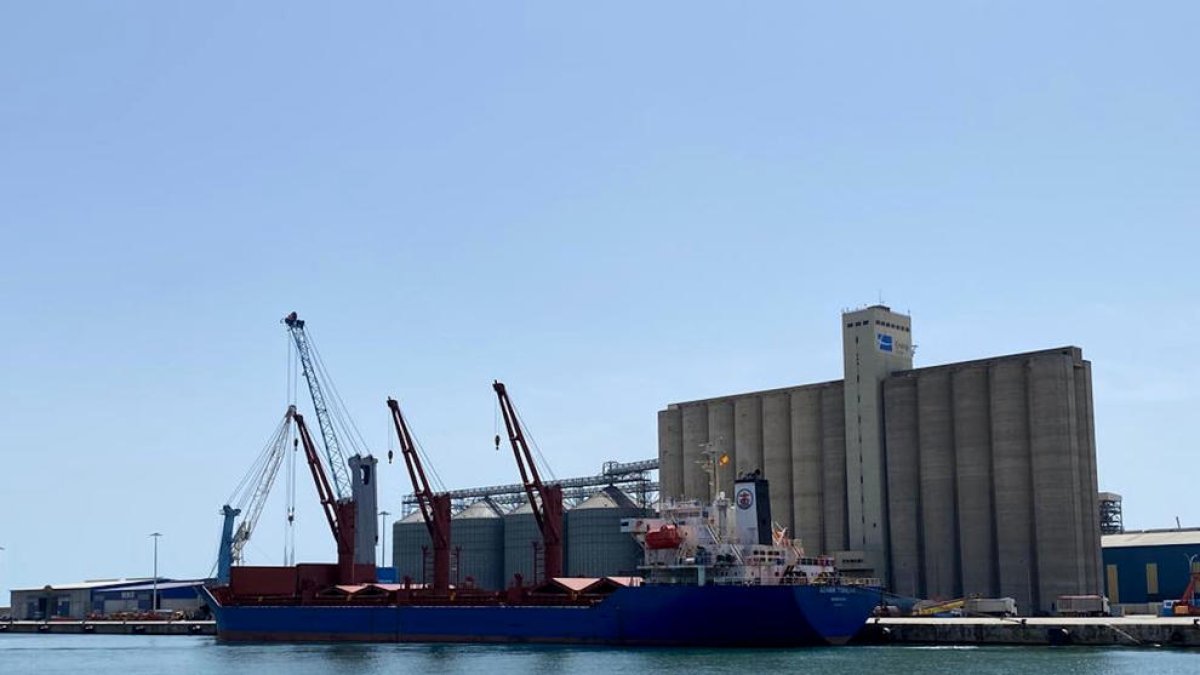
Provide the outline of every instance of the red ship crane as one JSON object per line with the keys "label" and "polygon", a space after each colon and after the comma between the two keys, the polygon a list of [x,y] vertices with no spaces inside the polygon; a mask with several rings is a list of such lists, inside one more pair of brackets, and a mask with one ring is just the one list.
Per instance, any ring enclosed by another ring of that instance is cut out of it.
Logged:
{"label": "red ship crane", "polygon": [[541,479],[515,410],[503,383],[495,380],[493,387],[497,395],[516,462],[520,472],[525,491],[538,527],[542,535],[544,550],[544,572],[546,580],[562,576],[563,570],[562,522],[563,518],[563,492],[561,486],[544,484]]}
{"label": "red ship crane", "polygon": [[317,490],[318,496],[337,546],[338,566],[338,576],[341,583],[351,584],[356,582],[354,558],[354,541],[356,504],[349,500],[339,500],[327,476],[309,431],[302,415],[295,412],[292,416],[298,428],[300,439]]}
{"label": "red ship crane", "polygon": [[440,593],[448,591],[450,575],[450,548],[451,502],[449,495],[442,493],[434,493],[427,478],[420,458],[397,401],[389,397],[387,404],[391,412],[397,435],[416,499],[430,536],[433,552],[433,590]]}

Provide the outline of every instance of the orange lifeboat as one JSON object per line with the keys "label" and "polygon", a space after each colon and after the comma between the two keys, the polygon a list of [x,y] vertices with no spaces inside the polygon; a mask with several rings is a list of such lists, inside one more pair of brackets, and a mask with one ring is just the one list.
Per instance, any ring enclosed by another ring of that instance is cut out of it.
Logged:
{"label": "orange lifeboat", "polygon": [[646,532],[645,541],[647,548],[657,550],[678,548],[682,542],[683,537],[674,525],[663,525],[657,530]]}

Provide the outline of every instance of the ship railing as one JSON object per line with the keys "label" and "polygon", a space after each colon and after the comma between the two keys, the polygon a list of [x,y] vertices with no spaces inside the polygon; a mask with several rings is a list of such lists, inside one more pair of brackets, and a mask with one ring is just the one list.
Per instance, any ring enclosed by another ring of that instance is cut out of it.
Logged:
{"label": "ship railing", "polygon": [[880,578],[868,577],[860,577],[838,576],[837,583],[850,586],[859,586],[878,587],[882,586],[882,581]]}
{"label": "ship railing", "polygon": [[[718,544],[722,543],[722,539],[718,537],[711,524],[705,523],[704,527],[711,539]],[[732,551],[739,565],[746,565],[741,552],[735,545],[734,547],[729,547]]]}
{"label": "ship railing", "polygon": [[[730,577],[720,577],[713,579],[713,585],[742,586],[760,586],[765,585],[763,578],[755,576],[732,576]],[[780,582],[779,585],[794,585],[792,584]]]}

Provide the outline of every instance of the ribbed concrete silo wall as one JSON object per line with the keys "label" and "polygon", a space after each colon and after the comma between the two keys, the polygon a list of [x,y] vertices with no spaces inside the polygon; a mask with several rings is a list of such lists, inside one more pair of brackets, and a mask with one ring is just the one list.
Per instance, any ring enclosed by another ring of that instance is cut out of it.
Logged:
{"label": "ribbed concrete silo wall", "polygon": [[736,470],[739,475],[763,469],[763,436],[761,398],[757,396],[740,396],[734,400],[734,425],[735,451],[734,455]]}
{"label": "ribbed concrete silo wall", "polygon": [[708,427],[709,441],[717,452],[728,454],[730,458],[729,465],[716,467],[717,477],[717,490],[729,496],[733,496],[734,470],[736,463],[736,454],[734,438],[735,419],[734,404],[732,400],[722,400],[708,403]]}
{"label": "ribbed concrete silo wall", "polygon": [[920,479],[920,496],[922,507],[922,543],[927,596],[937,598],[953,598],[961,596],[959,557],[956,516],[954,437],[949,373],[943,371],[932,371],[918,377],[917,391]]}
{"label": "ribbed concrete silo wall", "polygon": [[957,506],[962,575],[961,588],[964,595],[996,597],[998,589],[994,540],[994,511],[992,497],[992,462],[991,458],[988,372],[985,366],[973,366],[953,372],[951,385],[954,398],[953,419],[957,489]]}
{"label": "ribbed concrete silo wall", "polygon": [[788,393],[766,394],[762,399],[763,469],[765,478],[770,482],[770,501],[773,521],[786,528],[789,535],[795,534],[792,519],[792,469],[790,429],[790,407]]}
{"label": "ribbed concrete silo wall", "polygon": [[[540,547],[542,543],[541,535],[532,512],[522,510],[504,515],[504,578],[505,586],[512,584],[514,575],[518,573],[522,575],[524,585],[532,585],[535,581],[535,563],[534,542]],[[539,568],[536,573],[542,573]]]}
{"label": "ribbed concrete silo wall", "polygon": [[1070,361],[1062,357],[1031,358],[1029,373],[1030,438],[1033,476],[1033,492],[1036,527],[1035,536],[1039,566],[1038,586],[1043,608],[1060,595],[1077,594],[1081,589],[1077,582],[1082,576],[1080,531],[1077,525],[1080,521],[1077,470],[1078,458],[1072,444],[1071,430],[1074,414],[1070,402],[1074,397],[1074,380]]}
{"label": "ribbed concrete silo wall", "polygon": [[914,376],[885,379],[883,387],[885,426],[885,441],[887,449],[887,484],[889,503],[888,509],[891,547],[891,571],[890,588],[898,594],[911,597],[925,597],[921,549],[921,528],[919,448],[917,402],[917,380]]}
{"label": "ribbed concrete silo wall", "polygon": [[827,553],[846,549],[848,540],[847,523],[845,413],[844,386],[839,383],[820,390],[821,410],[823,491],[822,496],[823,528],[824,538],[822,552]]}
{"label": "ribbed concrete silo wall", "polygon": [[407,577],[415,584],[432,583],[432,579],[425,579],[426,557],[431,565],[432,557],[431,541],[424,521],[418,518],[414,521],[402,521],[393,523],[392,544],[393,565],[396,569],[396,579],[399,584]]}
{"label": "ribbed concrete silo wall", "polygon": [[669,408],[658,412],[659,470],[660,493],[662,497],[668,499],[676,499],[682,497],[684,490],[684,466],[681,411],[677,408]]}
{"label": "ribbed concrete silo wall", "polygon": [[1033,527],[1033,492],[1029,437],[1029,408],[1026,390],[1026,366],[1021,361],[999,361],[989,368],[991,411],[993,478],[998,561],[999,595],[1015,598],[1020,611],[1029,612],[1037,606],[1039,599],[1032,581],[1038,576],[1038,563],[1035,553]]}
{"label": "ribbed concrete silo wall", "polygon": [[1080,492],[1086,497],[1083,513],[1085,520],[1083,524],[1086,536],[1082,554],[1085,559],[1086,585],[1084,594],[1098,594],[1102,592],[1102,567],[1099,522],[1098,485],[1091,374],[1091,364],[1080,357],[1075,369],[1076,405],[1080,443],[1079,450],[1081,463],[1080,480]]}
{"label": "ribbed concrete silo wall", "polygon": [[823,493],[821,389],[807,388],[794,391],[790,394],[792,478],[794,536],[798,537],[807,554],[815,555],[824,553],[822,497]]}
{"label": "ribbed concrete silo wall", "polygon": [[709,495],[709,479],[701,464],[703,447],[708,441],[708,415],[707,406],[703,404],[691,404],[682,406],[683,475],[684,481],[684,497],[706,500]]}

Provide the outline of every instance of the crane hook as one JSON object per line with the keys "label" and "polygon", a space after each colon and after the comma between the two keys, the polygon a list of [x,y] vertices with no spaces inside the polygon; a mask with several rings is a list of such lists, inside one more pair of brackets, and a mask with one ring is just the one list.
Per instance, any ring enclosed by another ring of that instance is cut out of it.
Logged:
{"label": "crane hook", "polygon": [[500,437],[497,433],[494,437],[494,442],[496,451],[500,450],[499,449],[500,441]]}

